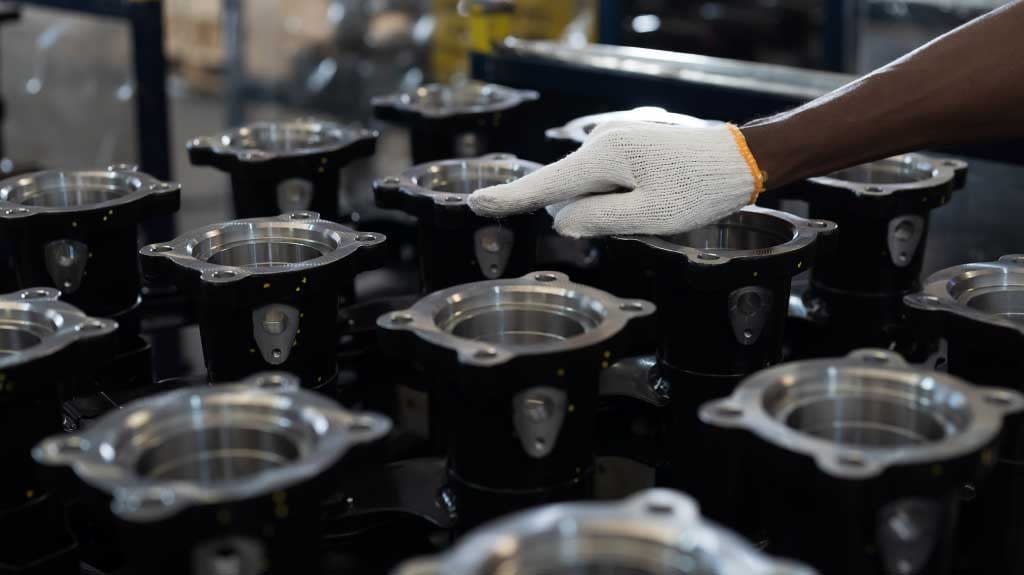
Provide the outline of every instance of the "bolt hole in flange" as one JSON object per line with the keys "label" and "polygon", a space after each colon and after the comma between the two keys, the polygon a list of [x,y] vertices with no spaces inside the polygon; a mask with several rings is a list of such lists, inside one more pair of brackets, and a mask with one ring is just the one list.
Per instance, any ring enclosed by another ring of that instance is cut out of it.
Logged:
{"label": "bolt hole in flange", "polygon": [[216,279],[227,279],[235,277],[237,275],[236,272],[228,270],[218,270],[213,272],[212,276]]}
{"label": "bolt hole in flange", "polygon": [[391,314],[390,319],[391,323],[398,325],[406,325],[412,323],[414,320],[413,315],[402,313]]}
{"label": "bolt hole in flange", "polygon": [[553,274],[537,274],[533,277],[536,281],[541,282],[548,283],[557,281],[558,277]]}
{"label": "bolt hole in flange", "polygon": [[155,253],[165,253],[173,251],[173,247],[164,245],[159,246],[155,246],[151,248],[151,251]]}
{"label": "bolt hole in flange", "polygon": [[43,290],[30,290],[21,294],[21,299],[36,299],[49,298],[51,295],[49,291]]}
{"label": "bolt hole in flange", "polygon": [[97,322],[88,322],[79,326],[79,331],[88,332],[97,331],[101,330],[105,327],[103,323]]}
{"label": "bolt hole in flange", "polygon": [[645,307],[641,303],[635,302],[627,302],[620,305],[620,310],[628,312],[640,312],[644,311]]}
{"label": "bolt hole in flange", "polygon": [[998,392],[989,392],[984,395],[985,401],[998,407],[1007,407],[1013,404],[1013,398],[1009,394]]}
{"label": "bolt hole in flange", "polygon": [[371,242],[376,240],[377,238],[374,234],[361,234],[356,237],[356,241],[363,242]]}
{"label": "bolt hole in flange", "polygon": [[478,349],[474,354],[475,358],[484,360],[493,359],[498,355],[496,350],[488,348],[484,348],[482,349]]}

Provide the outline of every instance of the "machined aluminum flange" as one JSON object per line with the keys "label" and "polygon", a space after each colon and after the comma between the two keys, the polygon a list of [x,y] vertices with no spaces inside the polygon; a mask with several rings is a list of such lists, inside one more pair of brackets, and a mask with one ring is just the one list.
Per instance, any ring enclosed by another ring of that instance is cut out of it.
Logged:
{"label": "machined aluminum flange", "polygon": [[[320,394],[301,389],[294,375],[266,371],[234,384],[182,388],[138,400],[105,415],[85,432],[53,436],[40,442],[31,453],[40,465],[69,469],[87,489],[83,492],[109,509],[122,549],[135,570],[161,574],[222,572],[227,564],[234,573],[284,572],[299,564],[304,572],[313,572],[319,559],[320,505],[333,488],[353,450],[386,436],[392,426],[390,420],[377,414],[350,412]],[[95,515],[101,522],[105,514],[98,508]]]}
{"label": "machined aluminum flange", "polygon": [[393,110],[394,113],[415,115],[431,119],[447,118],[455,116],[493,113],[514,108],[525,102],[537,100],[540,96],[537,92],[530,90],[521,90],[499,85],[470,80],[443,84],[428,84],[421,86],[410,92],[375,97],[371,102],[380,115],[387,115],[383,110]]}
{"label": "machined aluminum flange", "polygon": [[265,218],[254,218],[216,224],[195,230],[172,241],[149,245],[141,250],[144,267],[151,275],[171,275],[196,301],[207,367],[211,381],[231,381],[271,367],[292,371],[301,377],[305,386],[318,386],[332,379],[337,369],[335,354],[337,331],[335,320],[339,295],[350,285],[355,274],[373,264],[367,258],[367,250],[386,241],[383,234],[357,231],[320,218],[318,213],[302,211]]}
{"label": "machined aluminum flange", "polygon": [[639,107],[634,109],[609,112],[584,116],[573,119],[563,126],[549,129],[544,134],[550,140],[566,141],[576,146],[582,144],[594,129],[605,122],[647,122],[651,123],[696,128],[720,125],[721,122],[700,119],[689,115],[673,113],[658,107]]}
{"label": "machined aluminum flange", "polygon": [[354,446],[379,439],[388,433],[391,421],[380,415],[351,413],[321,395],[298,388],[298,379],[286,373],[260,373],[236,384],[178,389],[134,402],[108,414],[85,432],[55,436],[42,441],[33,451],[34,459],[46,466],[68,466],[82,481],[112,498],[111,511],[123,520],[144,523],[162,520],[195,506],[219,506],[259,497],[309,481],[328,471]]}
{"label": "machined aluminum flange", "polygon": [[649,489],[622,501],[560,504],[522,512],[486,525],[468,534],[451,549],[434,557],[415,559],[400,566],[394,575],[437,575],[453,573],[464,575],[502,575],[508,573],[696,573],[712,575],[813,575],[814,570],[794,562],[768,557],[734,534],[702,518],[695,500],[678,492],[664,489]]}
{"label": "machined aluminum flange", "polygon": [[161,181],[141,172],[134,166],[114,165],[103,170],[85,171],[55,170],[32,173],[0,181],[0,234],[14,242],[16,251],[15,264],[18,285],[26,288],[44,284],[57,287],[69,302],[94,315],[116,316],[138,305],[141,284],[138,271],[137,240],[140,224],[145,218],[177,211],[180,198],[180,185]]}
{"label": "machined aluminum flange", "polygon": [[1008,389],[976,387],[947,374],[923,371],[907,364],[899,355],[879,350],[859,350],[844,358],[796,362],[761,371],[744,381],[729,398],[704,405],[700,418],[714,426],[746,429],[762,440],[782,449],[812,458],[822,473],[845,479],[876,478],[893,466],[930,464],[953,460],[987,449],[1001,432],[1003,417],[1024,410],[1024,396]]}
{"label": "machined aluminum flange", "polygon": [[414,166],[396,177],[382,179],[374,183],[375,200],[378,207],[402,210],[417,217],[419,259],[422,290],[427,293],[467,282],[521,275],[533,269],[536,255],[536,236],[544,221],[541,214],[529,214],[497,220],[474,215],[466,203],[469,195],[476,190],[516,180],[540,168],[539,164],[519,159],[510,154],[490,154],[476,158],[442,160]]}
{"label": "machined aluminum flange", "polygon": [[353,160],[372,155],[375,149],[377,132],[365,128],[310,118],[301,118],[285,121],[252,123],[215,135],[193,139],[187,146],[192,164],[211,166],[231,174],[236,211],[239,217],[269,216],[284,212],[304,210],[317,211],[329,219],[335,220],[340,218],[338,192],[340,184],[340,170]]}
{"label": "machined aluminum flange", "polygon": [[[35,362],[44,361],[78,341],[109,335],[117,329],[117,324],[114,320],[90,317],[75,307],[59,300],[60,292],[53,288],[32,288],[0,296],[0,375]],[[9,386],[14,383],[4,380]]]}
{"label": "machined aluminum flange", "polygon": [[537,92],[472,81],[456,81],[450,84],[427,84],[409,93],[393,94],[374,98],[372,102],[375,117],[410,127],[413,162],[417,164],[444,159],[474,157],[491,152],[506,152],[526,149],[523,143],[524,135],[518,120],[529,106],[540,97]]}
{"label": "machined aluminum flange", "polygon": [[[805,560],[823,572],[856,574],[869,572],[946,573],[949,569],[964,485],[984,485],[996,462],[1001,445],[1014,430],[1008,428],[1024,410],[1024,395],[1010,389],[975,387],[953,376],[910,366],[896,353],[865,348],[842,358],[800,361],[761,371],[742,382],[730,397],[709,402],[700,409],[700,418],[719,434],[709,440],[732,459],[730,465],[716,466],[719,484],[744,482],[747,500],[733,503],[757,510],[763,531],[777,552]],[[835,537],[824,525],[848,525],[843,537]]]}
{"label": "machined aluminum flange", "polygon": [[654,314],[654,306],[647,301],[618,298],[600,290],[573,283],[562,273],[539,271],[514,279],[483,281],[458,286],[430,294],[408,309],[385,314],[379,318],[378,325],[385,330],[410,332],[427,345],[453,352],[461,364],[486,367],[504,364],[517,358],[571,352],[597,345],[617,335],[633,319]]}

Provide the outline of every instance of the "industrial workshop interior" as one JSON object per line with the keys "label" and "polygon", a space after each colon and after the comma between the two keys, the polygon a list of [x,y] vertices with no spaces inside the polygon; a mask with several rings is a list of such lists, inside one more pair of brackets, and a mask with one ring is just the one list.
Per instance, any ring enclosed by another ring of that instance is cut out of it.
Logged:
{"label": "industrial workshop interior", "polygon": [[1024,575],[1024,0],[27,0],[0,4],[0,575]]}

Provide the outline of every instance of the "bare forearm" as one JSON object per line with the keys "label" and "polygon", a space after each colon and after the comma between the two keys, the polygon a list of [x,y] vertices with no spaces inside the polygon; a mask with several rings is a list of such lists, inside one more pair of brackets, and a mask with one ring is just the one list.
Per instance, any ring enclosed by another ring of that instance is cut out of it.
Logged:
{"label": "bare forearm", "polygon": [[742,128],[751,150],[768,177],[768,186],[773,188],[852,165],[900,153],[940,145],[1024,136],[1024,2],[1017,1],[963,26],[896,61],[844,87],[792,111],[752,122]]}

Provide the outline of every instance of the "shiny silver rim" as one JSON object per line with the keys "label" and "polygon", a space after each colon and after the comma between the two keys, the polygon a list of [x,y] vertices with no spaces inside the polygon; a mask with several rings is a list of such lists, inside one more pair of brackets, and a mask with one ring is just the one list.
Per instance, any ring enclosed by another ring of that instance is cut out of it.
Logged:
{"label": "shiny silver rim", "polygon": [[812,458],[823,472],[839,478],[856,479],[876,477],[890,467],[947,461],[985,448],[1001,430],[1004,416],[1024,410],[1024,396],[1008,389],[975,387],[955,377],[910,366],[897,354],[882,350],[858,350],[843,358],[802,361],[764,370],[745,380],[730,397],[705,404],[700,411],[701,420],[719,427],[745,429],[774,446]]}
{"label": "shiny silver rim", "polygon": [[1002,257],[996,262],[973,263],[940,270],[927,278],[920,293],[906,295],[903,302],[910,307],[926,311],[945,311],[970,320],[1011,329],[1024,334],[1024,255],[1011,254]]}
{"label": "shiny silver rim", "polygon": [[117,329],[118,325],[114,320],[89,317],[77,308],[58,300],[61,291],[51,288],[32,288],[0,295],[0,371],[44,359],[77,341],[107,335]]}
{"label": "shiny silver rim", "polygon": [[569,140],[582,144],[596,127],[607,122],[644,122],[694,128],[720,126],[722,122],[701,119],[688,115],[672,113],[658,107],[639,107],[630,110],[616,111],[579,117],[569,122],[564,126],[547,130],[545,135],[550,139]]}
{"label": "shiny silver rim", "polygon": [[377,136],[376,132],[359,127],[307,118],[285,121],[252,123],[212,136],[197,138],[188,143],[189,148],[205,149],[221,155],[231,155],[244,162],[261,162],[284,157],[292,157],[330,152],[343,148],[361,140],[373,139]]}
{"label": "shiny silver rim", "polygon": [[507,573],[585,573],[591,568],[607,574],[619,569],[632,573],[734,575],[813,575],[813,570],[793,562],[769,558],[732,533],[703,519],[694,500],[682,494],[664,489],[649,489],[620,502],[595,502],[552,505],[520,513],[487,525],[466,536],[452,549],[435,557],[418,559],[400,566],[396,575],[434,575],[459,573],[465,575],[503,575]]}
{"label": "shiny silver rim", "polygon": [[621,299],[591,287],[570,282],[567,276],[558,272],[537,271],[519,278],[477,282],[461,285],[428,295],[408,309],[385,314],[378,318],[378,325],[383,329],[412,332],[425,342],[457,352],[460,363],[485,366],[501,364],[519,356],[559,353],[595,345],[619,333],[631,319],[651,315],[656,307],[645,300]]}
{"label": "shiny silver rim", "polygon": [[464,205],[470,193],[483,188],[512,182],[541,168],[541,164],[519,159],[512,154],[487,154],[477,158],[443,160],[417,165],[403,172],[400,178],[391,178],[382,180],[381,185],[399,185],[404,193],[433,199],[435,203],[445,205]]}
{"label": "shiny silver rim", "polygon": [[181,185],[161,181],[137,170],[136,166],[124,165],[113,165],[103,170],[81,171],[41,171],[0,181],[0,218],[16,219],[39,213],[71,213],[115,208],[138,201],[148,196],[170,194],[180,191]]}
{"label": "shiny silver rim", "polygon": [[519,90],[504,86],[474,81],[468,81],[449,84],[428,84],[420,87],[412,92],[385,96],[374,98],[373,106],[389,106],[402,111],[415,113],[427,118],[441,118],[466,114],[486,113],[501,111],[516,107],[525,102],[536,100],[540,97],[537,92],[528,90]]}
{"label": "shiny silver rim", "polygon": [[334,263],[362,248],[376,245],[385,241],[386,237],[378,233],[356,231],[336,223],[321,219],[317,212],[295,211],[272,217],[245,219],[211,225],[192,231],[169,242],[148,245],[139,250],[142,256],[167,258],[179,266],[199,272],[203,281],[218,283],[237,281],[248,276],[261,276],[316,268]]}
{"label": "shiny silver rim", "polygon": [[933,158],[919,154],[905,154],[863,164],[840,170],[829,175],[810,179],[814,184],[848,190],[860,195],[869,196],[882,196],[902,191],[923,190],[949,185],[954,179],[957,171],[966,167],[966,163],[960,160]]}
{"label": "shiny silver rim", "polygon": [[835,223],[824,220],[809,220],[785,212],[752,206],[748,206],[735,213],[707,226],[692,231],[670,236],[614,236],[615,239],[640,242],[656,250],[676,253],[686,257],[691,263],[708,266],[721,265],[735,260],[773,257],[805,248],[814,242],[820,234],[833,233],[837,228]]}
{"label": "shiny silver rim", "polygon": [[354,446],[381,438],[390,431],[391,421],[380,415],[351,413],[321,395],[300,389],[294,375],[273,372],[255,375],[237,384],[179,389],[140,400],[107,414],[85,432],[50,437],[33,448],[35,461],[47,466],[68,466],[85,483],[113,497],[111,508],[115,514],[129,521],[146,522],[167,518],[190,506],[223,504],[265,495],[313,478],[325,471]]}

